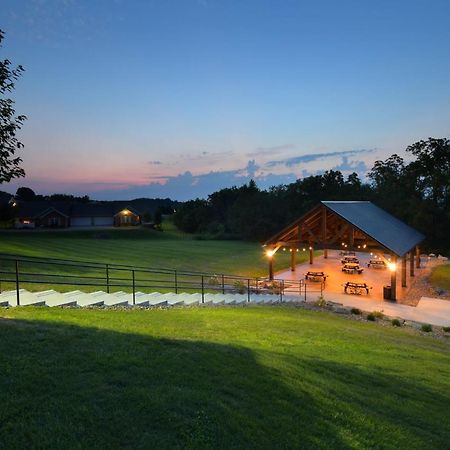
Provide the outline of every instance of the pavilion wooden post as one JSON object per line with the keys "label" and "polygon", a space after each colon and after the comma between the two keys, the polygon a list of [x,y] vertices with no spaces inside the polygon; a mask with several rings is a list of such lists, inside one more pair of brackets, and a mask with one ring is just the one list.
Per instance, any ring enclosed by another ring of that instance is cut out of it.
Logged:
{"label": "pavilion wooden post", "polygon": [[350,249],[353,250],[354,250],[354,227],[352,227],[350,228],[349,239]]}
{"label": "pavilion wooden post", "polygon": [[414,271],[414,252],[412,251],[411,250],[409,254],[410,268],[410,277],[414,277],[415,276]]}
{"label": "pavilion wooden post", "polygon": [[269,263],[269,280],[273,280],[274,276],[273,263],[273,255],[268,257]]}
{"label": "pavilion wooden post", "polygon": [[313,248],[311,244],[309,247],[309,264],[313,264]]}
{"label": "pavilion wooden post", "polygon": [[416,268],[420,268],[420,247],[418,246],[415,247],[416,257]]}
{"label": "pavilion wooden post", "polygon": [[406,254],[402,257],[401,274],[401,279],[402,287],[407,287],[406,278],[406,271],[407,273],[406,267],[407,265]]}
{"label": "pavilion wooden post", "polygon": [[397,258],[394,256],[392,259],[392,261],[395,266],[395,270],[392,270],[391,273],[391,299],[392,301],[396,301],[397,298],[396,293],[397,269],[396,271]]}
{"label": "pavilion wooden post", "polygon": [[327,227],[327,212],[326,208],[323,208],[322,211],[322,233],[321,231],[322,242],[324,249],[324,259],[328,258],[328,252],[326,247]]}
{"label": "pavilion wooden post", "polygon": [[291,250],[291,271],[295,271],[296,267],[296,257],[297,249],[294,247],[292,247]]}

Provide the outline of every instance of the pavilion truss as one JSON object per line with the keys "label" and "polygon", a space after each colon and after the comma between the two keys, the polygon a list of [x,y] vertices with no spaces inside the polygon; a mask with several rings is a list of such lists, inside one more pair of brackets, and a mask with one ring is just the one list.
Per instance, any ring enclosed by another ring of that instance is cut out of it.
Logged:
{"label": "pavilion truss", "polygon": [[299,250],[309,251],[309,263],[313,264],[315,250],[323,250],[324,258],[328,258],[328,249],[369,252],[382,258],[386,254],[390,255],[392,301],[396,299],[397,275],[396,264],[401,259],[401,283],[404,288],[407,284],[407,263],[409,259],[409,277],[414,277],[414,269],[420,267],[420,250],[419,245],[425,237],[420,233],[370,202],[364,201],[322,201],[315,207],[266,241],[264,245],[269,261],[269,278],[273,279],[274,254],[281,248],[289,248],[291,255],[291,270],[295,271],[296,263],[296,257]]}

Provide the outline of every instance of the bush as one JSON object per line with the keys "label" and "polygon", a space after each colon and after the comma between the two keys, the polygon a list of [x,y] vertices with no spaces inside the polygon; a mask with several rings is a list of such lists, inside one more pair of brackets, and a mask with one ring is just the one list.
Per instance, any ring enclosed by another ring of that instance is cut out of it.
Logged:
{"label": "bush", "polygon": [[234,288],[238,291],[239,294],[243,294],[245,293],[247,289],[247,285],[242,281],[240,280],[236,280],[233,284]]}
{"label": "bush", "polygon": [[268,293],[274,295],[279,295],[282,289],[282,286],[280,282],[276,281],[270,281],[272,282],[268,282],[264,283],[263,288],[266,289],[267,289]]}
{"label": "bush", "polygon": [[401,322],[397,319],[393,319],[391,322],[393,326],[398,327],[402,326],[401,325]]}
{"label": "bush", "polygon": [[443,331],[447,333],[450,333],[450,327],[443,327]]}
{"label": "bush", "polygon": [[429,324],[424,324],[421,326],[421,330],[424,332],[431,332],[432,330],[432,326]]}
{"label": "bush", "polygon": [[218,276],[214,274],[214,275],[209,278],[207,282],[209,285],[213,286],[217,286],[222,283],[220,281]]}
{"label": "bush", "polygon": [[351,314],[358,315],[362,314],[361,313],[361,310],[357,308],[351,308]]}
{"label": "bush", "polygon": [[376,321],[376,318],[374,314],[373,313],[369,313],[366,318],[367,318],[368,321]]}
{"label": "bush", "polygon": [[326,305],[326,301],[324,297],[323,296],[319,296],[317,301],[315,302],[316,306],[323,307],[327,306]]}
{"label": "bush", "polygon": [[382,319],[384,316],[382,312],[378,311],[373,311],[372,313],[375,318],[378,319]]}

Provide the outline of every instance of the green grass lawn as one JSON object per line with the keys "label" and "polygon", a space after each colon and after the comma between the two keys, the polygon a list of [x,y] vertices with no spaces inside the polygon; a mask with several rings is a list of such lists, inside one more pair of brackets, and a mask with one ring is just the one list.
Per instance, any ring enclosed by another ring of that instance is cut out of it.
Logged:
{"label": "green grass lawn", "polygon": [[84,448],[107,449],[125,448],[256,449],[325,448],[444,449],[450,441],[449,418],[450,390],[450,353],[448,343],[421,336],[414,331],[348,320],[331,314],[286,307],[208,308],[124,311],[22,308],[0,310],[0,448],[5,449],[43,448],[60,449]]}
{"label": "green grass lawn", "polygon": [[434,268],[431,274],[430,279],[431,283],[435,288],[439,288],[447,290],[450,290],[450,263],[445,265],[441,265]]}
{"label": "green grass lawn", "polygon": [[[252,277],[267,276],[268,264],[260,243],[231,240],[203,240],[177,231],[171,222],[166,221],[163,232],[142,228],[129,228],[102,230],[82,230],[28,231],[6,232],[0,233],[0,252],[27,256],[48,257],[81,261],[121,264],[154,268],[165,268],[192,271],[233,274]],[[38,266],[22,264],[20,271],[34,273],[40,270],[44,273],[56,273],[70,275],[105,276],[104,271],[68,268],[60,266]],[[22,283],[21,286],[30,290],[41,290],[55,288],[60,291],[73,290],[76,286],[56,286],[50,282],[45,284],[32,284]],[[276,256],[275,270],[289,267],[289,252],[279,251]],[[14,289],[13,284],[2,282],[1,290]],[[304,261],[307,257],[307,252],[298,252],[298,261]],[[115,272],[110,275],[130,278],[130,273]],[[86,291],[104,289],[103,285],[95,287],[82,287]],[[137,274],[138,282],[146,278],[144,274]],[[160,275],[164,283],[170,278]],[[155,289],[140,289],[147,292]],[[7,267],[13,271],[12,263]],[[130,290],[125,287],[120,287],[121,290]],[[159,292],[165,290],[158,287]]]}
{"label": "green grass lawn", "polygon": [[[47,257],[132,265],[160,268],[170,268],[219,273],[230,273],[251,276],[267,276],[267,260],[259,243],[233,240],[200,240],[176,230],[170,222],[164,222],[164,232],[140,228],[124,228],[120,229],[76,231],[77,230],[24,232],[8,232],[0,233],[0,252],[42,257]],[[276,261],[279,269],[289,266],[289,252],[278,252]],[[306,252],[299,252],[299,261],[307,258]]]}

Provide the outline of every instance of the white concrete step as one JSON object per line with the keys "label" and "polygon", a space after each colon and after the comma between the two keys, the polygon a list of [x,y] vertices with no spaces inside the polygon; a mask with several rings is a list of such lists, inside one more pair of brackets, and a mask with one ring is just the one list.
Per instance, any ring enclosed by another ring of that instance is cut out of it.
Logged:
{"label": "white concrete step", "polygon": [[168,303],[166,304],[170,306],[174,306],[179,305],[180,306],[184,304],[184,299],[188,294],[182,294],[168,293],[164,293],[166,294],[161,294],[161,299],[163,299]]}
{"label": "white concrete step", "polygon": [[[184,303],[186,306],[197,305],[201,303],[202,301],[201,294],[197,293],[194,293],[190,294],[181,294],[184,298]],[[181,295],[179,294],[174,294],[177,295]]]}
{"label": "white concrete step", "polygon": [[62,295],[70,299],[75,299],[77,306],[81,307],[96,306],[103,306],[104,302],[101,296],[97,296],[77,290],[71,291]]}
{"label": "white concrete step", "polygon": [[295,303],[304,302],[304,296],[296,295],[285,295],[287,296],[283,296],[283,302],[287,302],[287,303],[291,302]]}
{"label": "white concrete step", "polygon": [[[204,295],[204,301],[208,303],[211,303],[215,305],[220,305],[225,303],[225,296],[222,294],[214,294],[208,293]],[[199,294],[200,296],[200,303],[201,301],[201,294]]]}
{"label": "white concrete step", "polygon": [[227,294],[234,297],[233,298],[235,299],[235,304],[239,305],[240,303],[241,305],[249,302],[248,301],[247,295],[239,294]]}
{"label": "white concrete step", "polygon": [[38,299],[42,299],[47,307],[73,306],[77,306],[77,300],[69,296],[65,296],[62,294],[54,290],[47,290],[39,292],[35,293],[35,295]]}
{"label": "white concrete step", "polygon": [[[45,301],[36,297],[36,295],[24,289],[19,289],[19,297],[20,306],[45,306]],[[17,295],[15,290],[13,291],[7,291],[3,292],[0,296],[2,300],[4,299],[8,301],[8,306],[17,306]]]}
{"label": "white concrete step", "polygon": [[[20,305],[46,305],[51,307],[64,306],[77,306],[81,307],[94,306],[133,306],[133,294],[122,291],[117,291],[109,294],[103,291],[87,293],[77,290],[65,293],[60,293],[54,290],[50,290],[33,293],[21,288],[20,292]],[[248,294],[208,293],[204,295],[203,302],[201,293],[154,293],[135,292],[135,306],[145,307],[150,306],[215,305],[242,305],[248,303]],[[251,304],[268,304],[279,302],[279,296],[268,294],[253,294],[250,300]],[[7,291],[0,294],[0,306],[16,306],[16,291]],[[283,296],[283,302],[301,301],[300,296]]]}
{"label": "white concrete step", "polygon": [[235,297],[235,295],[228,294],[224,294],[223,296],[224,300],[224,304],[229,305],[233,305],[237,304],[237,300]]}
{"label": "white concrete step", "polygon": [[119,306],[124,306],[128,305],[128,299],[121,296],[117,296],[113,294],[109,294],[103,291],[98,291],[88,294],[88,295],[92,301],[102,301],[104,306],[110,307]]}

